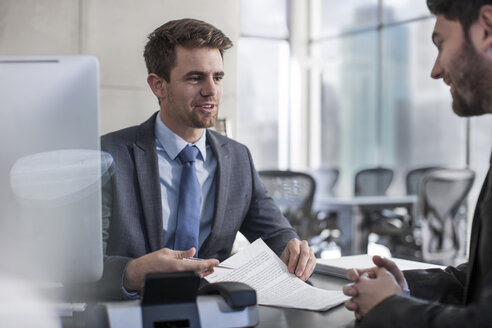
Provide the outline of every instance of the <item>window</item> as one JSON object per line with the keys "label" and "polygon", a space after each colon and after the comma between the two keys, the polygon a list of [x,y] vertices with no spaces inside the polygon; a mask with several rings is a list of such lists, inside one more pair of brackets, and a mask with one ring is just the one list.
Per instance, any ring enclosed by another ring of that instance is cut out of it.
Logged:
{"label": "window", "polygon": [[241,5],[241,35],[238,46],[238,100],[238,120],[237,139],[248,146],[254,159],[257,169],[264,169],[282,167],[287,169],[289,101],[289,72],[290,50],[288,40],[287,11],[287,0],[242,0]]}
{"label": "window", "polygon": [[[310,166],[337,166],[341,173],[338,188],[339,195],[352,195],[353,177],[358,169],[374,166],[385,166],[395,169],[395,177],[389,194],[400,195],[404,193],[404,180],[407,170],[420,166],[435,165],[454,167],[463,167],[470,164],[473,169],[482,172],[483,168],[475,167],[475,158],[469,161],[468,150],[477,155],[479,151],[474,151],[475,144],[467,145],[467,120],[459,118],[452,112],[449,88],[440,81],[431,80],[430,73],[437,52],[430,40],[435,20],[429,13],[424,2],[417,4],[411,0],[359,1],[311,0],[312,21],[320,23],[312,25],[311,48],[315,63],[311,68],[314,75],[319,75],[319,83],[311,86],[320,88],[320,101],[312,100],[312,113],[318,112],[320,126],[315,128],[319,133],[310,137],[311,152],[321,156],[311,156]],[[472,127],[471,135],[480,135],[479,130],[490,131],[490,121],[486,123],[481,122]],[[487,136],[488,148],[482,157],[490,156],[491,137]],[[479,160],[488,162],[486,157]]]}
{"label": "window", "polygon": [[[461,167],[468,165],[477,172],[477,179],[471,194],[470,203],[474,203],[488,167],[492,141],[492,117],[465,119],[459,118],[452,112],[449,88],[440,81],[430,79],[430,73],[437,51],[430,40],[435,18],[429,14],[425,1],[399,0],[313,0],[298,2],[287,0],[241,0],[242,29],[238,47],[239,91],[237,139],[249,146],[258,169],[280,168],[303,169],[297,163],[308,163],[303,167],[336,166],[341,172],[337,187],[338,196],[350,196],[353,191],[353,177],[357,169],[378,165],[392,167],[396,174],[389,194],[398,195],[404,194],[404,178],[407,170],[421,166],[434,165]],[[306,28],[309,39],[304,43],[293,43],[293,35],[301,35]],[[307,15],[305,27],[300,19],[289,19],[292,11],[297,15]],[[307,58],[295,57],[300,46],[306,48]],[[306,112],[308,117],[306,125],[298,119]],[[299,11],[300,3],[308,9]],[[298,103],[300,98],[308,100]]]}

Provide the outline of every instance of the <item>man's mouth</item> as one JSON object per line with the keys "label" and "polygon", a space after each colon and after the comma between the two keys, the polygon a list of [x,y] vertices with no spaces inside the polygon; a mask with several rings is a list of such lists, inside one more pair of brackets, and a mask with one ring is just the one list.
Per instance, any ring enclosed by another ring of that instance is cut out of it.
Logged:
{"label": "man's mouth", "polygon": [[443,79],[444,83],[450,87],[450,92],[453,93],[454,93],[454,86],[450,79],[448,79],[450,78],[445,76]]}
{"label": "man's mouth", "polygon": [[200,109],[204,111],[209,112],[213,111],[215,108],[215,104],[203,104],[195,106],[198,107]]}
{"label": "man's mouth", "polygon": [[449,77],[445,76],[443,79],[444,83],[449,86],[451,85],[451,81],[450,81]]}

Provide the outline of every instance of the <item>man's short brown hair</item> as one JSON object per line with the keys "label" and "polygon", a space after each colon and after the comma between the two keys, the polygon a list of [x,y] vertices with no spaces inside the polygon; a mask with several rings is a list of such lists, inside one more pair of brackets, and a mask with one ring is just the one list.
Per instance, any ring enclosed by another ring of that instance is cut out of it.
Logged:
{"label": "man's short brown hair", "polygon": [[466,39],[469,40],[469,28],[477,19],[481,7],[485,5],[492,5],[492,0],[427,0],[427,5],[432,14],[437,15],[443,14],[448,20],[458,21],[461,25]]}
{"label": "man's short brown hair", "polygon": [[175,47],[179,45],[188,48],[199,48],[206,47],[215,48],[219,50],[222,57],[224,51],[233,46],[232,41],[221,31],[210,24],[203,21],[192,19],[181,19],[167,22],[152,32],[148,37],[149,40],[146,45],[144,51],[144,56],[147,68],[149,74],[153,73],[170,82],[170,72],[175,65],[176,58]]}

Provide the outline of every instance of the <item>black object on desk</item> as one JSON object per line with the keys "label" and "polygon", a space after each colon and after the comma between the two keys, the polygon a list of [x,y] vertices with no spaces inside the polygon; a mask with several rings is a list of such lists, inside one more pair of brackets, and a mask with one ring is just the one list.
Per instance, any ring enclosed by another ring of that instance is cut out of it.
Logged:
{"label": "black object on desk", "polygon": [[150,274],[146,274],[141,303],[143,328],[168,327],[179,327],[200,328],[200,322],[196,300],[200,281],[199,273],[192,271],[187,272],[181,272]]}
{"label": "black object on desk", "polygon": [[212,283],[204,286],[199,290],[199,294],[202,295],[218,294],[222,296],[226,302],[232,309],[239,310],[244,308],[248,306],[253,306],[257,304],[256,292],[254,289],[243,283],[237,282],[220,282],[218,283]]}
{"label": "black object on desk", "polygon": [[[256,307],[257,299],[255,290],[247,285],[239,282],[222,282],[205,285],[199,289],[200,281],[200,273],[193,271],[183,272],[151,274],[146,276],[141,302],[142,324],[143,328],[169,327],[200,328],[201,324],[199,306],[197,300],[197,295],[219,295],[230,308],[229,310],[220,306],[210,307],[210,302],[206,302],[202,299],[201,309],[202,313],[208,305],[209,311],[220,309],[215,315],[223,315],[223,320],[230,320],[229,314],[235,313],[243,318],[249,318],[248,322],[258,323]],[[252,312],[253,306],[255,311]]]}

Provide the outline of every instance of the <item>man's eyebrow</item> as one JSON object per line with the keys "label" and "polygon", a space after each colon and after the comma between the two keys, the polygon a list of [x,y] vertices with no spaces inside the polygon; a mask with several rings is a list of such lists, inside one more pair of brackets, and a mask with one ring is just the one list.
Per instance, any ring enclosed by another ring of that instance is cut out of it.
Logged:
{"label": "man's eyebrow", "polygon": [[190,71],[186,73],[185,76],[201,75],[205,75],[205,72],[201,71]]}
{"label": "man's eyebrow", "polygon": [[[197,75],[202,76],[207,74],[207,73],[202,71],[194,70],[195,71],[190,71],[185,74],[186,77],[191,76]],[[224,71],[218,71],[213,73],[214,76],[223,76],[225,75]]]}

